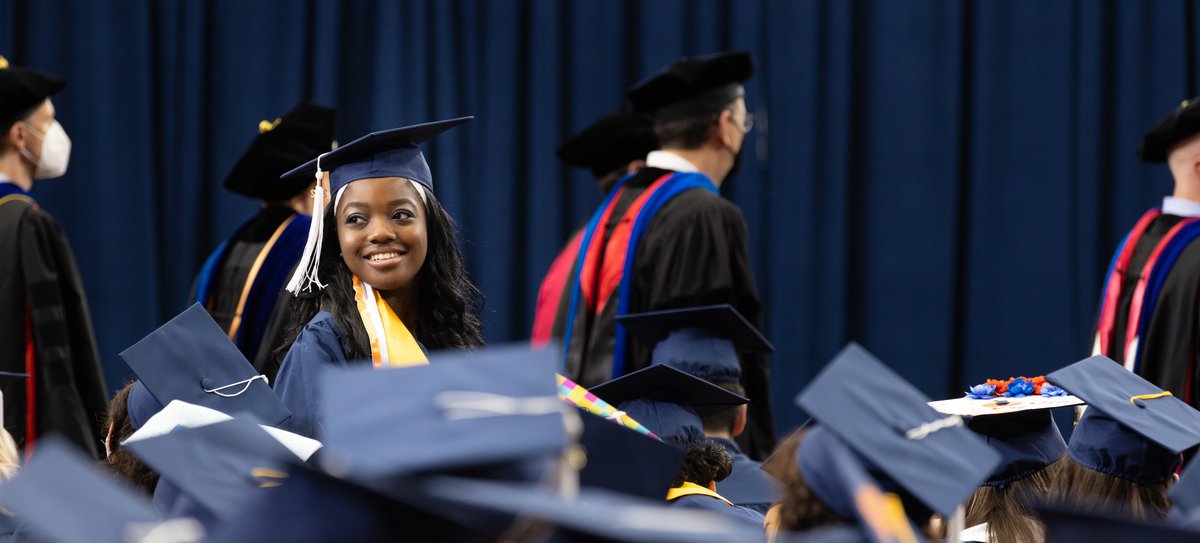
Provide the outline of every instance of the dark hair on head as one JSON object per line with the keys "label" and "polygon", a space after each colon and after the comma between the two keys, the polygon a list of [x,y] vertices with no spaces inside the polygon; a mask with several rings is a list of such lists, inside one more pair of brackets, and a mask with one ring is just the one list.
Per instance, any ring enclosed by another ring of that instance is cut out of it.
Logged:
{"label": "dark hair on head", "polygon": [[724,480],[732,473],[733,461],[728,452],[719,444],[710,440],[690,441],[680,437],[672,437],[665,442],[681,447],[685,450],[684,461],[672,485],[674,487],[682,486],[685,481],[706,487],[711,483]]}
{"label": "dark hair on head", "polygon": [[698,96],[677,104],[673,104],[655,112],[654,132],[661,148],[697,149],[709,140],[712,128],[719,119],[722,112],[743,96],[744,92],[740,84],[735,83],[711,90]]}
{"label": "dark hair on head", "polygon": [[[732,407],[702,418],[703,425],[705,432],[719,432],[723,433],[727,432],[732,433],[735,424],[741,414],[742,406]],[[713,383],[723,388],[738,395],[745,396],[745,389],[740,383],[724,381]]]}
{"label": "dark hair on head", "polygon": [[980,486],[965,505],[966,526],[988,523],[989,541],[1001,541],[1017,543],[1042,543],[1045,539],[1043,524],[1031,510],[1030,505],[1045,499],[1064,461],[1059,460],[1032,474],[1002,486]]}
{"label": "dark hair on head", "polygon": [[809,487],[798,467],[798,450],[808,430],[804,429],[792,433],[777,445],[776,452],[763,463],[762,469],[784,485],[784,497],[779,506],[779,525],[781,530],[799,532],[830,525],[849,524],[851,520],[842,518],[823,502]]}
{"label": "dark hair on head", "polygon": [[7,134],[14,124],[26,120],[36,112],[41,106],[43,102],[40,102],[36,105],[0,119],[0,125],[3,129],[5,136],[0,144],[0,147],[7,146]]}
{"label": "dark hair on head", "polygon": [[[419,274],[421,281],[419,292],[419,326],[413,331],[414,337],[430,350],[461,348],[483,345],[482,327],[478,314],[483,295],[467,274],[455,237],[456,225],[431,191],[426,190],[426,225],[429,249]],[[351,361],[371,357],[368,337],[358,310],[350,272],[341,255],[338,241],[336,209],[327,209],[324,215],[324,238],[318,275],[327,287],[302,292],[292,300],[291,321],[283,335],[286,341],[276,349],[272,371],[277,372],[284,356],[309,321],[323,308],[331,312],[338,329],[349,336],[346,355]]]}
{"label": "dark hair on head", "polygon": [[1149,521],[1158,521],[1166,518],[1171,504],[1166,496],[1172,480],[1146,484],[1133,482],[1087,468],[1067,456],[1060,461],[1062,465],[1053,478],[1050,489],[1051,500],[1082,511],[1106,513],[1115,510],[1126,512],[1138,520]]}
{"label": "dark hair on head", "polygon": [[131,389],[136,381],[127,384],[119,390],[109,404],[104,424],[102,428],[106,433],[112,431],[107,436],[109,453],[102,463],[112,472],[148,495],[152,495],[160,475],[150,468],[128,450],[121,446],[121,442],[131,436],[136,430],[128,414],[128,400]]}

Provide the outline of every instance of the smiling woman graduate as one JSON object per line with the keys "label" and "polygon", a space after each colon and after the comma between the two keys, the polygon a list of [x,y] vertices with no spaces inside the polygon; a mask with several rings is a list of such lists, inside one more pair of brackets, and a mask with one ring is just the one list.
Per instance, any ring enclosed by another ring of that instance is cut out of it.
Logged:
{"label": "smiling woman graduate", "polygon": [[319,188],[314,191],[314,215],[305,252],[287,288],[294,296],[291,332],[285,337],[294,338],[278,372],[275,389],[294,415],[291,430],[311,437],[321,434],[313,400],[320,369],[332,365],[347,365],[353,360],[368,359],[377,367],[426,364],[425,350],[469,347],[483,343],[478,314],[479,289],[467,277],[455,239],[453,221],[434,196],[430,168],[417,145],[472,118],[466,117],[371,133],[283,175],[323,175],[328,170],[330,204],[326,210],[326,190]]}

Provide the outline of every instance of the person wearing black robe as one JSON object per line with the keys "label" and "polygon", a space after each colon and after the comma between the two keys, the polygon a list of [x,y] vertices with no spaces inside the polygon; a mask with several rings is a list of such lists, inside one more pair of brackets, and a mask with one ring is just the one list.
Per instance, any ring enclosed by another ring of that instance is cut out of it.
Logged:
{"label": "person wearing black robe", "polygon": [[[623,176],[634,173],[644,167],[647,154],[657,149],[658,145],[653,130],[653,121],[647,115],[626,111],[618,111],[595,121],[573,136],[555,151],[558,158],[567,164],[591,170],[602,194],[608,194],[615,183]],[[583,231],[582,227],[571,234],[567,242],[553,261],[539,288],[531,340],[535,346],[547,344],[551,339],[562,340],[562,329],[554,329],[555,317],[568,309],[569,293],[564,294],[564,288],[576,259]]]}
{"label": "person wearing black robe", "polygon": [[194,285],[190,300],[203,304],[256,369],[273,379],[276,371],[273,354],[281,328],[286,324],[290,296],[282,295],[284,286],[301,257],[309,229],[312,203],[309,192],[316,181],[312,179],[279,179],[279,175],[333,147],[336,112],[332,109],[305,101],[278,120],[260,122],[258,135],[225,179],[226,188],[236,193],[263,201],[259,212],[238,228],[206,261]]}
{"label": "person wearing black robe", "polygon": [[56,119],[50,97],[66,86],[64,80],[12,65],[0,56],[0,125],[4,130],[0,153],[0,372],[29,375],[27,379],[0,379],[5,427],[28,456],[38,439],[51,433],[60,434],[96,458],[100,458],[100,422],[107,406],[107,394],[83,287],[71,250],[62,228],[30,195],[34,180],[58,177],[65,173],[70,153],[70,140]]}
{"label": "person wearing black robe", "polygon": [[[627,97],[636,111],[647,113],[655,119],[655,133],[663,150],[649,153],[644,170],[620,180],[593,216],[581,239],[580,255],[564,292],[567,307],[556,316],[554,330],[562,330],[566,375],[586,388],[641,368],[649,358],[649,346],[630,344],[615,315],[673,308],[729,303],[761,330],[763,315],[747,252],[747,229],[739,207],[719,195],[719,185],[735,172],[752,117],[746,111],[742,83],[754,73],[754,63],[747,53],[723,53],[682,59],[630,89]],[[775,438],[770,402],[767,361],[761,354],[743,354],[743,384],[750,401],[749,426],[740,442],[751,458],[762,459],[773,449]]]}
{"label": "person wearing black robe", "polygon": [[1119,246],[1108,271],[1093,340],[1093,352],[1110,358],[1192,405],[1200,408],[1197,387],[1198,358],[1200,343],[1200,243],[1193,243],[1200,235],[1200,98],[1182,102],[1175,111],[1145,134],[1138,154],[1142,160],[1151,163],[1167,163],[1174,179],[1174,193],[1164,198],[1162,205],[1147,212]]}

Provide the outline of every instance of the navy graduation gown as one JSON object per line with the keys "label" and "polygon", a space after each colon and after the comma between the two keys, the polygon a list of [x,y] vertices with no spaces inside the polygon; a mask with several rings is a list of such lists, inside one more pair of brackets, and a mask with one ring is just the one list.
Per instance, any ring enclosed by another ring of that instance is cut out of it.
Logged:
{"label": "navy graduation gown", "polygon": [[315,401],[321,369],[333,366],[347,366],[351,363],[346,356],[349,339],[336,325],[332,313],[322,310],[304,327],[282,362],[274,384],[274,389],[293,416],[282,425],[283,429],[302,435],[318,439],[322,432]]}
{"label": "navy graduation gown", "polygon": [[720,444],[733,459],[733,470],[727,478],[716,483],[718,493],[736,505],[748,508],[764,515],[776,500],[777,493],[771,477],[761,470],[761,464],[745,455],[734,442],[719,438],[709,438],[715,442]]}

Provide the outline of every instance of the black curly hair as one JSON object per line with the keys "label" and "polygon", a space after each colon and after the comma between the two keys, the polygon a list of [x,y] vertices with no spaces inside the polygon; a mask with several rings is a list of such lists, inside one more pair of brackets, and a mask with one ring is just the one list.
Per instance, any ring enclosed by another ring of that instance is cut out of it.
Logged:
{"label": "black curly hair", "polygon": [[710,483],[724,480],[732,473],[733,465],[732,458],[722,445],[711,440],[691,441],[679,437],[669,438],[665,441],[680,448],[685,451],[684,461],[672,485],[674,487],[682,486],[684,482],[688,482],[707,487]]}
{"label": "black curly hair", "polygon": [[[463,348],[483,345],[482,328],[478,313],[482,303],[482,294],[467,274],[455,236],[456,224],[430,191],[425,191],[428,240],[429,249],[424,264],[419,272],[422,279],[419,295],[419,326],[413,335],[429,350]],[[290,322],[283,336],[286,340],[276,349],[271,373],[276,372],[284,357],[307,323],[323,308],[331,312],[338,328],[349,336],[347,358],[354,360],[371,357],[369,339],[361,320],[355,299],[350,271],[339,253],[336,212],[329,208],[324,215],[323,229],[326,242],[322,244],[318,275],[326,285],[325,289],[304,291],[292,301]]]}

